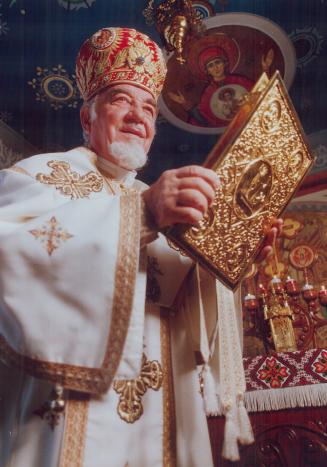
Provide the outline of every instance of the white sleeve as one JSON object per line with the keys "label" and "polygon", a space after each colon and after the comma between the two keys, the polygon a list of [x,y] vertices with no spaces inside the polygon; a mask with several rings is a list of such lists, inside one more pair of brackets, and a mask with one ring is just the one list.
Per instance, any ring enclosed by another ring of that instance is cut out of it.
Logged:
{"label": "white sleeve", "polygon": [[108,389],[120,363],[133,308],[144,309],[140,295],[134,297],[139,266],[140,196],[135,194],[118,197],[100,196],[71,200],[61,196],[56,191],[37,182],[26,174],[4,171],[0,180],[0,358],[7,364],[21,367],[33,376],[60,383],[69,388],[81,391],[99,393]]}
{"label": "white sleeve", "polygon": [[158,239],[151,243],[147,247],[148,264],[147,271],[147,299],[163,307],[172,307],[184,281],[191,268],[194,263],[190,258],[182,255],[168,244],[167,239],[160,233]]}

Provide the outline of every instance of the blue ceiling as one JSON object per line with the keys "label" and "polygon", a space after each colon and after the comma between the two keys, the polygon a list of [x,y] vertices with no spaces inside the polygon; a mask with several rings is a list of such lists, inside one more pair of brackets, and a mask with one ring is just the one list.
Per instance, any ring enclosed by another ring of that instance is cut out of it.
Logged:
{"label": "blue ceiling", "polygon": [[[0,50],[1,62],[0,85],[1,90],[0,117],[42,152],[67,149],[81,143],[78,109],[81,101],[75,91],[69,101],[51,102],[39,87],[43,77],[55,73],[73,82],[75,56],[82,42],[100,28],[106,26],[121,26],[134,27],[158,40],[154,25],[147,25],[143,13],[148,1],[142,0],[0,0]],[[327,0],[209,0],[217,14],[232,12],[247,12],[263,16],[277,23],[291,39],[306,34],[306,42],[299,39],[295,45],[298,58],[298,66],[290,93],[306,133],[313,133],[326,128],[327,65],[326,60]],[[163,169],[192,162],[201,162],[217,138],[213,135],[197,135],[175,128],[163,118],[159,118],[156,140],[151,150],[151,160],[143,175],[146,181],[154,180]],[[311,40],[312,52],[303,60],[306,54],[302,47],[307,47]],[[59,95],[61,91],[53,82],[50,91]]]}

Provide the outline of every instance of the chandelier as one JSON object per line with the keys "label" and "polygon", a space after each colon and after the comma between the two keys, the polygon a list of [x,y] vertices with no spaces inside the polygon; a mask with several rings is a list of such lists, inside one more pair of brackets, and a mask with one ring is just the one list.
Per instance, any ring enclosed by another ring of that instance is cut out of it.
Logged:
{"label": "chandelier", "polygon": [[[285,279],[279,272],[277,249],[274,243],[271,263],[273,274],[272,279],[265,284],[260,283],[256,286],[251,285],[250,280],[245,281],[246,294],[243,302],[245,311],[250,319],[251,325],[248,334],[262,338],[267,352],[271,347],[278,352],[300,350],[317,346],[316,335],[320,328],[327,326],[327,320],[321,311],[322,307],[327,307],[327,291],[325,285],[321,285],[320,289],[311,282],[307,267],[303,267],[303,284],[288,275]],[[300,248],[309,248],[304,245]]]}
{"label": "chandelier", "polygon": [[181,64],[185,63],[184,52],[186,41],[204,29],[202,21],[194,8],[191,0],[162,0],[158,6],[154,7],[154,0],[149,0],[148,5],[143,14],[148,21],[153,20],[164,47],[169,52],[175,52],[177,61]]}

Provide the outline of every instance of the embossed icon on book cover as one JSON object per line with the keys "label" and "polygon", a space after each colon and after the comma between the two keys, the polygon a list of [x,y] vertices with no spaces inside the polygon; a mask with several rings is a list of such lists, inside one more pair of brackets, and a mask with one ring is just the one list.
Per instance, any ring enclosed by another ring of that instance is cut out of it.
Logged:
{"label": "embossed icon on book cover", "polygon": [[236,114],[243,96],[251,90],[254,84],[264,71],[271,76],[278,68],[288,87],[293,79],[296,65],[294,48],[288,37],[276,24],[262,17],[244,13],[227,13],[223,15],[219,15],[204,20],[206,30],[202,35],[190,39],[186,45],[185,54],[185,64],[181,65],[177,60],[175,54],[170,55],[167,61],[168,71],[162,97],[160,101],[160,109],[167,120],[178,127],[191,132],[209,134],[222,133]]}
{"label": "embossed icon on book cover", "polygon": [[236,188],[235,193],[234,205],[235,213],[242,219],[250,218],[258,213],[264,206],[266,201],[269,197],[272,188],[273,170],[271,166],[267,161],[259,160],[249,165],[249,166],[244,172]]}

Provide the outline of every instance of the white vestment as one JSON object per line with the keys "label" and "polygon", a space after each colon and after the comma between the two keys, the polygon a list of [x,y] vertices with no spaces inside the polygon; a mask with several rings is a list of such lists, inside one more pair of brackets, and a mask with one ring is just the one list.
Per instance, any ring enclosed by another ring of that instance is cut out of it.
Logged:
{"label": "white vestment", "polygon": [[[191,265],[190,259],[181,256],[161,237],[144,248],[140,249],[140,234],[142,227],[141,182],[134,181],[134,175],[107,163],[85,148],[78,148],[68,152],[40,155],[23,160],[0,174],[0,354],[1,358],[0,369],[0,465],[14,467],[153,467],[158,466],[211,467],[212,461],[207,425],[192,346],[192,340],[186,335],[184,314],[169,311]],[[49,410],[52,390],[57,383],[64,388],[65,410],[53,419]],[[147,257],[149,262],[148,299],[145,304]]]}

